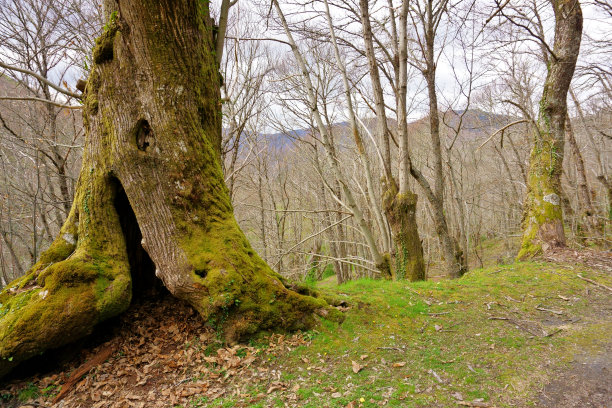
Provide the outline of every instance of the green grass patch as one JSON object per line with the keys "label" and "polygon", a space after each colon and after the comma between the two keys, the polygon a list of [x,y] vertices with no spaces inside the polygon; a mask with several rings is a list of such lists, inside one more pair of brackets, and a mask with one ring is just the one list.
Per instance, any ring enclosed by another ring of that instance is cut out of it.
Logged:
{"label": "green grass patch", "polygon": [[[323,320],[318,330],[309,333],[312,343],[265,361],[266,366],[282,373],[281,380],[287,384],[286,390],[272,393],[257,403],[267,406],[282,406],[286,400],[303,407],[345,407],[352,401],[359,407],[395,406],[410,407],[455,407],[457,401],[453,395],[460,393],[465,400],[480,399],[500,407],[533,406],[538,388],[548,381],[552,370],[569,362],[578,350],[591,349],[595,352],[612,329],[612,322],[592,311],[596,302],[610,302],[608,295],[576,277],[577,273],[607,285],[612,285],[612,277],[584,268],[533,262],[523,262],[471,271],[459,280],[411,283],[360,279],[337,287],[329,278],[317,285],[325,294],[346,299],[351,307],[341,325]],[[218,404],[243,403],[239,398],[228,397]],[[363,367],[358,373],[353,372],[352,360]],[[560,315],[537,308],[558,311]]]}

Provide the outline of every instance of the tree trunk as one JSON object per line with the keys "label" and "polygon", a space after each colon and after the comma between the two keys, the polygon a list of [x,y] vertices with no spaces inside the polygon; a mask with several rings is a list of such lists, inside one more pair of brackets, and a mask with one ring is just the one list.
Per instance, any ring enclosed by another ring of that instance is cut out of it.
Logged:
{"label": "tree trunk", "polygon": [[553,248],[565,245],[560,189],[567,110],[567,95],[579,52],[582,29],[582,12],[578,0],[552,0],[555,16],[555,35],[553,53],[547,65],[548,71],[540,104],[537,130],[534,135],[534,143],[530,157],[527,198],[525,203],[524,230],[521,248],[518,255],[519,260]]}
{"label": "tree trunk", "polygon": [[385,187],[384,200],[385,211],[390,224],[396,246],[395,257],[395,278],[400,279],[405,278],[413,281],[425,279],[425,270],[422,246],[418,232],[416,220],[417,195],[411,191],[408,182],[410,175],[411,162],[408,141],[407,114],[407,96],[408,80],[407,73],[408,57],[407,46],[408,42],[407,27],[408,2],[403,2],[401,7],[399,20],[398,61],[397,110],[399,141],[399,191],[392,182],[387,182]]}
{"label": "tree trunk", "polygon": [[273,0],[272,4],[275,9],[283,27],[289,43],[292,49],[296,61],[301,72],[307,94],[310,109],[322,139],[324,150],[329,167],[336,181],[341,185],[343,196],[347,207],[355,218],[355,220],[366,241],[377,269],[380,271],[381,277],[388,278],[392,276],[388,254],[382,254],[379,250],[371,228],[364,216],[362,209],[357,203],[349,186],[339,166],[337,158],[334,151],[334,141],[319,112],[317,98],[315,88],[311,79],[309,69],[304,58],[295,41],[278,0]]}
{"label": "tree trunk", "polygon": [[581,212],[580,216],[582,224],[585,226],[591,240],[600,236],[603,231],[603,226],[599,219],[591,199],[591,190],[588,181],[583,157],[574,134],[573,127],[570,118],[566,117],[566,131],[568,140],[576,162],[577,177],[578,181],[577,185],[579,201]]}
{"label": "tree trunk", "polygon": [[393,235],[393,239],[396,245],[394,278],[397,280],[402,279],[406,279],[412,281],[425,280],[426,276],[423,255],[423,249],[416,225],[416,217],[417,195],[409,191],[403,193],[399,193],[392,187],[387,189],[384,195],[384,202],[385,210]]}
{"label": "tree trunk", "polygon": [[82,168],[70,214],[55,241],[23,278],[10,284],[0,295],[0,377],[17,363],[51,348],[58,347],[88,334],[96,324],[124,311],[130,304],[133,287],[160,279],[172,294],[188,302],[229,341],[269,328],[304,329],[315,323],[314,313],[336,319],[339,313],[323,301],[291,291],[252,249],[235,221],[220,163],[221,122],[220,79],[215,60],[213,30],[207,3],[190,0],[124,1],[120,4],[107,0],[105,4],[109,20],[94,49],[94,65],[84,93],[84,118],[86,137]]}
{"label": "tree trunk", "polygon": [[[407,178],[409,177],[408,166],[403,166],[400,162],[400,180],[406,182],[400,184],[399,195],[396,186],[389,173],[384,184],[390,184],[386,188],[386,199],[384,205],[388,218],[392,218],[391,226],[396,246],[396,263],[397,267],[393,274],[394,279],[425,280],[423,253],[416,222],[416,208],[417,196],[408,189]],[[371,167],[366,153],[364,144],[359,131],[351,98],[348,76],[338,48],[327,0],[325,0],[327,18],[337,63],[342,75],[349,116],[349,120],[357,149],[364,167],[367,184],[368,194],[371,204],[371,209],[377,219],[386,245],[386,224],[374,196],[374,186]],[[401,9],[405,10],[403,24],[403,40],[404,59],[400,56],[400,60],[404,62],[403,66],[402,87],[398,112],[399,122],[405,124],[401,127],[403,139],[400,151],[400,155],[408,156],[406,120],[406,99],[407,85],[406,62],[407,56],[406,45],[407,41],[406,30],[407,3]],[[362,10],[363,18],[370,19],[367,10]],[[379,125],[379,131],[384,132],[386,128]],[[375,66],[369,68],[377,71],[379,67]],[[377,113],[382,112],[378,108]]]}

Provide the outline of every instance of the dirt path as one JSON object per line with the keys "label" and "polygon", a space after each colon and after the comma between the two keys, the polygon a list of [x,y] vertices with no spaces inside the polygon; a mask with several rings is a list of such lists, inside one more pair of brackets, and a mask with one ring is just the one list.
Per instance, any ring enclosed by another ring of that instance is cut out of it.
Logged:
{"label": "dirt path", "polygon": [[569,369],[559,372],[555,380],[547,385],[539,395],[540,407],[561,408],[587,407],[602,408],[612,408],[612,338],[609,338],[607,343],[602,352],[595,355],[584,353],[576,356]]}
{"label": "dirt path", "polygon": [[[545,386],[539,396],[540,407],[561,408],[587,407],[602,408],[612,408],[612,333],[608,333],[607,338],[601,339],[602,349],[596,353],[584,352],[576,355],[570,367],[555,374],[555,380]],[[608,252],[586,251],[575,251],[568,249],[562,249],[548,255],[544,258],[548,261],[564,263],[580,263],[599,270],[604,273],[612,273],[612,255]],[[596,305],[595,309],[600,318],[612,320],[612,293],[608,300]]]}

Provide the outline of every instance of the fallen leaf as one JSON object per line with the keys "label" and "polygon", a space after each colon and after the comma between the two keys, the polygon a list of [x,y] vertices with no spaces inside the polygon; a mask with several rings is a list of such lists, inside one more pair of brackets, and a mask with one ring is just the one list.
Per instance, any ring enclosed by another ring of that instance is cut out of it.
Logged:
{"label": "fallen leaf", "polygon": [[454,393],[450,395],[457,400],[462,401],[463,399],[463,397],[461,393],[457,392]]}
{"label": "fallen leaf", "polygon": [[404,367],[406,364],[406,362],[397,362],[393,364],[394,369],[395,368]]}
{"label": "fallen leaf", "polygon": [[354,361],[352,361],[352,369],[355,374],[359,373],[364,367],[365,366],[362,366],[358,363]]}

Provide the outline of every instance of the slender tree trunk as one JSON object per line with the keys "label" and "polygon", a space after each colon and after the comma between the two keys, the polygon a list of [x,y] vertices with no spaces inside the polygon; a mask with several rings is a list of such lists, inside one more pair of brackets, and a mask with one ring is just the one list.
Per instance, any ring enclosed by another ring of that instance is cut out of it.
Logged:
{"label": "slender tree trunk", "polygon": [[372,29],[371,26],[368,0],[359,0],[361,21],[366,54],[368,61],[369,73],[373,88],[377,121],[377,132],[378,136],[383,142],[383,162],[386,180],[390,184],[396,184],[392,175],[391,168],[391,158],[388,125],[385,108],[383,92],[380,77],[378,66],[374,50]]}
{"label": "slender tree trunk", "polygon": [[121,1],[120,6],[112,0],[105,1],[109,21],[93,52],[95,63],[84,93],[84,118],[86,137],[82,168],[73,205],[60,234],[25,277],[12,283],[0,295],[0,375],[5,374],[13,365],[52,347],[57,347],[88,334],[96,324],[124,311],[130,304],[133,286],[159,278],[171,293],[189,303],[230,341],[267,328],[304,329],[314,324],[313,313],[337,319],[338,313],[321,300],[299,294],[288,289],[279,275],[273,272],[252,249],[235,221],[220,163],[221,117],[219,83],[208,3],[189,0]]}
{"label": "slender tree trunk", "polygon": [[387,278],[391,278],[391,272],[389,256],[380,252],[370,226],[366,220],[363,212],[357,203],[338,164],[338,161],[334,153],[333,140],[325,124],[319,111],[315,89],[311,79],[308,67],[294,39],[284,15],[277,0],[273,0],[273,4],[280,19],[299,68],[301,72],[305,85],[310,109],[322,138],[324,149],[328,163],[334,177],[341,186],[344,200],[346,200],[346,205],[353,215],[367,243],[377,268],[380,272],[382,277]]}
{"label": "slender tree trunk", "polygon": [[592,202],[590,190],[585,168],[583,156],[577,143],[569,115],[566,119],[566,134],[576,162],[578,185],[578,194],[581,211],[582,223],[591,237],[600,235],[603,227],[599,221],[594,207]]}
{"label": "slender tree trunk", "polygon": [[[442,252],[444,258],[446,271],[449,276],[455,278],[461,276],[467,269],[462,251],[457,243],[450,234],[444,208],[444,180],[443,163],[441,146],[439,116],[436,87],[436,70],[434,45],[435,33],[431,2],[427,2],[427,14],[425,26],[425,57],[426,69],[422,72],[428,88],[430,133],[433,151],[433,165],[434,177],[433,190],[427,196],[430,200],[436,232],[440,240]],[[431,186],[427,187],[420,181],[422,188],[431,188]]]}
{"label": "slender tree trunk", "polygon": [[[0,231],[0,233],[7,248],[11,257],[13,264],[13,269],[17,272],[14,275],[22,276],[24,274],[24,270],[14,248],[10,234],[4,231]],[[10,220],[9,218],[9,222],[11,222]]]}
{"label": "slender tree trunk", "polygon": [[[402,142],[400,149],[400,154],[403,158],[400,164],[400,192],[396,190],[394,183],[387,187],[385,194],[386,199],[384,204],[386,212],[392,228],[395,243],[397,247],[395,252],[396,264],[394,275],[395,279],[424,280],[425,276],[423,253],[416,222],[416,212],[417,196],[409,190],[408,182],[409,172],[408,144],[406,119],[407,65],[407,53],[406,49],[407,41],[406,28],[407,2],[402,7],[403,12],[402,37],[403,41],[399,48],[405,50],[400,59],[403,63],[400,78],[402,87],[398,112],[399,121],[404,124],[401,128]],[[373,196],[373,188],[372,171],[358,127],[352,102],[346,69],[339,52],[327,0],[325,0],[326,14],[334,48],[337,63],[342,75],[349,114],[349,120],[357,149],[365,168],[367,185],[373,212],[382,229],[386,227],[381,212]]]}
{"label": "slender tree trunk", "polygon": [[403,2],[400,12],[399,24],[398,63],[397,109],[399,142],[399,191],[393,183],[387,185],[384,195],[384,205],[391,228],[396,246],[395,261],[395,273],[397,278],[405,278],[413,281],[425,279],[425,269],[422,246],[418,232],[416,220],[417,195],[410,190],[409,182],[411,163],[408,141],[407,116],[407,58],[407,26],[408,2]]}
{"label": "slender tree trunk", "polygon": [[597,175],[596,179],[602,184],[606,191],[608,200],[608,219],[612,222],[612,184],[610,181],[610,175],[607,175],[605,168],[602,162],[601,153],[598,148],[592,133],[587,124],[585,116],[580,103],[577,98],[572,89],[570,87],[570,94],[585,132],[592,146],[596,153],[597,164],[599,174]]}
{"label": "slender tree trunk", "polygon": [[534,144],[531,152],[528,176],[528,189],[525,205],[524,230],[521,248],[518,255],[519,260],[565,244],[565,238],[561,202],[561,175],[564,152],[565,128],[567,112],[567,96],[579,52],[582,29],[582,11],[578,0],[551,0],[555,16],[555,34],[553,52],[547,65],[548,71],[540,104],[537,130],[534,135]]}

